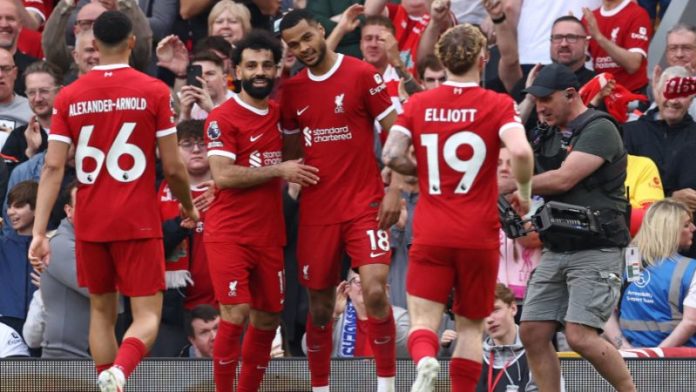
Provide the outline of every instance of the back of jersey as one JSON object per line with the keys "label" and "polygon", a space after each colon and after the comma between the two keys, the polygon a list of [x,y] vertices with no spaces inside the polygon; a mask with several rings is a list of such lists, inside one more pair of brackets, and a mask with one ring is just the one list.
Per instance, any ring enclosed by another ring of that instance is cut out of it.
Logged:
{"label": "back of jersey", "polygon": [[155,186],[156,139],[176,132],[169,89],[161,82],[124,65],[106,65],[97,67],[60,92],[55,101],[50,140],[57,140],[74,144],[76,176],[79,182],[75,216],[76,237],[83,241],[102,242],[161,237],[161,223]]}
{"label": "back of jersey", "polygon": [[407,102],[403,114],[399,116],[393,129],[410,135],[414,146],[421,195],[414,216],[414,243],[448,247],[480,249],[493,249],[498,247],[497,180],[497,161],[501,144],[499,135],[514,124],[520,125],[514,102],[510,98],[481,88],[472,83],[446,82],[443,86],[414,96]]}

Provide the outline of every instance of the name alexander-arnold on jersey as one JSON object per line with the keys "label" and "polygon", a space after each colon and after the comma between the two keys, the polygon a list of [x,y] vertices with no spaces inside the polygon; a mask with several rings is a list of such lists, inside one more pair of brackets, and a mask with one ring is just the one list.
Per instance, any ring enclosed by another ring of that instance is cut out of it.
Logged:
{"label": "name alexander-arnold on jersey", "polygon": [[139,97],[122,97],[115,100],[108,99],[83,101],[76,102],[69,105],[69,116],[77,116],[85,114],[111,112],[115,110],[135,110],[142,111],[147,109],[147,102],[145,98]]}
{"label": "name alexander-arnold on jersey", "polygon": [[433,108],[426,108],[424,115],[424,121],[431,122],[474,122],[477,109],[455,109]]}

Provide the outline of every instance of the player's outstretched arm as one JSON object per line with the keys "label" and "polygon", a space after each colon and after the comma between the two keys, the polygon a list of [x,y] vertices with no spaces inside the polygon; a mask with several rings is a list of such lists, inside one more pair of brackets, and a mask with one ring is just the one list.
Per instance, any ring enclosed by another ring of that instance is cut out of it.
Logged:
{"label": "player's outstretched arm", "polygon": [[227,157],[213,155],[208,157],[212,176],[216,186],[221,189],[230,188],[248,188],[262,184],[274,178],[279,177],[287,181],[299,184],[303,186],[308,186],[315,185],[319,180],[317,168],[303,164],[301,159],[286,161],[279,164],[254,168],[246,167],[234,164],[234,160]]}
{"label": "player's outstretched arm", "polygon": [[193,203],[190,188],[188,174],[186,168],[179,154],[176,134],[171,134],[157,139],[158,146],[162,163],[163,173],[170,188],[174,195],[179,201],[185,217],[195,221],[199,221],[199,215],[197,210]]}
{"label": "player's outstretched arm", "polygon": [[50,260],[50,249],[46,231],[52,208],[59,192],[70,145],[62,141],[55,141],[53,140],[48,142],[48,149],[45,158],[45,162],[41,174],[38,190],[34,223],[32,234],[33,238],[28,253],[28,258],[33,267],[41,272],[48,264]]}
{"label": "player's outstretched arm", "polygon": [[533,172],[534,161],[532,148],[527,140],[524,128],[520,123],[519,125],[506,129],[500,136],[511,156],[512,173],[517,185],[517,192],[515,200],[517,212],[524,215],[529,209],[532,188],[531,183]]}
{"label": "player's outstretched arm", "polygon": [[416,164],[409,156],[408,149],[411,144],[411,138],[403,132],[396,131],[392,129],[389,134],[383,150],[382,159],[384,164],[393,170],[401,174],[408,175],[416,175]]}

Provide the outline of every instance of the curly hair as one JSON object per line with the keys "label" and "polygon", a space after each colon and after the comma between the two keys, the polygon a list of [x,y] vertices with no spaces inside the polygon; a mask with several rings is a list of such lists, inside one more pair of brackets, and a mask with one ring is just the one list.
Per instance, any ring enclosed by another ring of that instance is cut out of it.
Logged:
{"label": "curly hair", "polygon": [[466,23],[448,29],[441,37],[438,41],[435,47],[435,52],[442,63],[450,72],[456,75],[461,75],[469,71],[476,62],[482,49],[486,47],[486,39],[479,29],[471,24]]}

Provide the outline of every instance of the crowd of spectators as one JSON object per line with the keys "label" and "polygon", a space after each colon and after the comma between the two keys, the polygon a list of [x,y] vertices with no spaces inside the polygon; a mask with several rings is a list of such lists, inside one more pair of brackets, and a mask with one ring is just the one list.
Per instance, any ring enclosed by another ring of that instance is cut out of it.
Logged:
{"label": "crowd of spectators", "polygon": [[[363,60],[378,69],[398,110],[411,94],[438,87],[448,78],[433,49],[439,35],[454,24],[476,23],[488,38],[489,59],[483,79],[486,87],[512,96],[517,102],[531,142],[545,118],[535,110],[535,97],[522,91],[533,83],[544,64],[556,63],[569,67],[582,85],[584,103],[611,114],[621,126],[628,159],[626,190],[632,207],[631,224],[634,235],[650,205],[668,196],[691,217],[696,207],[696,175],[689,155],[696,146],[696,102],[691,98],[664,99],[662,92],[670,77],[696,75],[696,27],[688,24],[667,25],[667,39],[654,47],[664,49],[667,67],[647,68],[648,49],[655,27],[659,26],[670,1],[594,0],[571,1],[511,0],[403,0],[399,3],[382,0],[218,0],[60,0],[0,0],[0,192],[3,196],[3,234],[0,243],[0,355],[32,355],[47,358],[88,357],[87,333],[89,316],[88,292],[77,285],[72,217],[75,206],[74,161],[67,164],[62,198],[57,202],[51,218],[53,258],[47,270],[38,276],[27,262],[37,187],[51,126],[53,100],[62,88],[100,64],[91,29],[96,17],[107,10],[120,9],[133,21],[136,44],[130,60],[132,67],[166,81],[172,90],[172,102],[178,114],[179,151],[188,170],[196,205],[203,213],[215,199],[203,138],[203,121],[211,110],[232,97],[237,89],[230,50],[246,33],[258,27],[278,34],[277,23],[287,9],[307,7],[322,25],[334,50]],[[168,273],[162,326],[151,356],[210,357],[219,319],[202,242],[205,218],[192,230],[181,228],[178,208],[165,182],[159,188]],[[498,301],[487,327],[507,328],[504,334],[489,331],[486,353],[494,353],[494,345],[518,345],[518,338],[506,319],[519,317],[528,278],[539,261],[542,244],[536,235],[510,240],[501,229]],[[272,356],[302,356],[307,297],[298,284],[294,250],[296,236],[298,187],[288,183],[283,193],[287,227],[285,313]],[[403,340],[408,329],[405,283],[414,207],[418,200],[417,179],[405,177],[402,189],[402,214],[391,230],[392,262],[388,288],[397,324],[397,340]],[[369,356],[362,327],[364,312],[359,276],[343,268],[345,280],[338,288],[335,317],[334,355],[340,357]],[[501,194],[512,192],[509,157],[503,148],[498,163],[498,181]],[[273,96],[283,87],[282,81],[297,73],[302,66],[286,51],[279,66],[283,70]],[[130,320],[128,298],[122,299],[119,328],[123,331]],[[375,124],[375,157],[379,157],[387,133]],[[678,247],[685,258],[696,257],[695,241],[682,241]],[[671,253],[652,257],[647,268],[657,269],[658,259],[680,260]],[[443,353],[452,340],[445,321],[442,330]],[[673,317],[693,318],[685,298],[684,311]],[[634,347],[640,333],[623,332]],[[615,327],[612,343],[627,344]],[[669,340],[684,345],[695,345],[693,338]],[[397,343],[398,355],[405,358],[408,352]],[[536,196],[532,211],[544,202]],[[685,286],[691,295],[693,278]],[[619,307],[619,320],[628,320]],[[641,313],[632,308],[630,318]]]}

